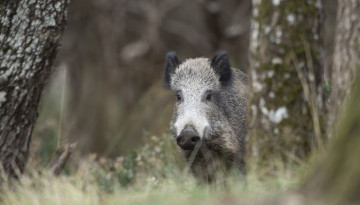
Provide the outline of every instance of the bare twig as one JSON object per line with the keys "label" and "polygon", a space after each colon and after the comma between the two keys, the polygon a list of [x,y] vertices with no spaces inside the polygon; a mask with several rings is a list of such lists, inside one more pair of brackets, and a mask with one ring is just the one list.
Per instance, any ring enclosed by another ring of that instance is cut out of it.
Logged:
{"label": "bare twig", "polygon": [[312,104],[310,108],[312,113],[314,128],[315,133],[318,139],[317,142],[319,147],[322,148],[323,144],[322,138],[321,135],[321,130],[319,116],[319,112],[318,112],[316,100],[317,92],[315,81],[315,73],[314,65],[311,53],[310,48],[309,42],[304,40],[304,45],[306,57],[307,67],[308,65],[310,75],[312,75],[314,79],[314,80],[310,81],[309,86],[310,84],[310,88],[311,104]]}
{"label": "bare twig", "polygon": [[50,170],[55,176],[58,176],[60,174],[64,167],[66,163],[70,157],[73,151],[76,146],[76,143],[71,143],[73,144],[68,144],[62,147],[56,152],[54,157],[53,159],[53,163],[51,163]]}
{"label": "bare twig", "polygon": [[[308,103],[312,117],[314,127],[315,137],[315,142],[319,149],[323,151],[323,141],[321,135],[321,131],[319,119],[319,116],[317,108],[315,104],[315,98],[314,98],[316,90],[313,89],[307,80],[303,71],[299,66],[299,62],[295,54],[295,52],[291,52],[290,57],[292,59],[293,63],[298,75],[298,77],[302,86],[304,93],[306,99]],[[308,64],[312,64],[311,62],[308,62]]]}
{"label": "bare twig", "polygon": [[186,173],[188,173],[199,151],[202,144],[202,143],[201,139],[200,142],[196,144],[196,145],[189,158],[188,165],[184,171]]}

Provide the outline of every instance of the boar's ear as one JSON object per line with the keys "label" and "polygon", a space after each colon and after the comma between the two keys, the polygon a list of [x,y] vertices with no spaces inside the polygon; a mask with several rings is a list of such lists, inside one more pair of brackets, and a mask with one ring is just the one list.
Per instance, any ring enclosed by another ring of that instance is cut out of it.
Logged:
{"label": "boar's ear", "polygon": [[176,55],[176,52],[174,51],[170,51],[172,52],[168,52],[166,56],[165,64],[163,78],[163,86],[166,88],[170,89],[170,87],[171,75],[175,73],[176,66],[177,67],[180,63],[180,62]]}
{"label": "boar's ear", "polygon": [[220,77],[220,82],[222,85],[226,85],[231,81],[232,73],[232,72],[227,52],[223,51],[220,51],[215,54],[215,55],[211,60],[211,66]]}

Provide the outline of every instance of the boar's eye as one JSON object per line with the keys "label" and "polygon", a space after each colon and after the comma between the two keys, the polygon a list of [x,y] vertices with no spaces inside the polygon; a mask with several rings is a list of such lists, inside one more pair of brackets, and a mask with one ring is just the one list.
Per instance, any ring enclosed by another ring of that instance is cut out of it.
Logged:
{"label": "boar's eye", "polygon": [[206,100],[209,101],[211,101],[212,95],[213,94],[209,93],[206,95]]}
{"label": "boar's eye", "polygon": [[177,102],[181,102],[182,100],[182,96],[180,91],[176,92],[176,100]]}
{"label": "boar's eye", "polygon": [[206,101],[211,101],[212,99],[212,92],[211,91],[207,91],[205,94],[205,97]]}
{"label": "boar's eye", "polygon": [[181,95],[177,94],[176,95],[176,99],[177,101],[181,101]]}

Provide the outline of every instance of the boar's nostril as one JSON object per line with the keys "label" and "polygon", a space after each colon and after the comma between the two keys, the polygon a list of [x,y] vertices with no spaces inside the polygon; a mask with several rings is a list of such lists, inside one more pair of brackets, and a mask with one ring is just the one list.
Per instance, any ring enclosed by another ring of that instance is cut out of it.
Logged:
{"label": "boar's nostril", "polygon": [[191,140],[193,143],[197,143],[200,139],[200,137],[196,136],[195,136],[191,138]]}
{"label": "boar's nostril", "polygon": [[196,136],[188,136],[184,135],[186,136],[180,136],[177,138],[177,142],[178,146],[184,150],[193,150],[198,142],[200,141],[200,137]]}
{"label": "boar's nostril", "polygon": [[179,146],[181,148],[185,150],[193,150],[196,145],[200,140],[200,138],[196,132],[193,129],[187,128],[183,130],[177,138],[177,143]]}

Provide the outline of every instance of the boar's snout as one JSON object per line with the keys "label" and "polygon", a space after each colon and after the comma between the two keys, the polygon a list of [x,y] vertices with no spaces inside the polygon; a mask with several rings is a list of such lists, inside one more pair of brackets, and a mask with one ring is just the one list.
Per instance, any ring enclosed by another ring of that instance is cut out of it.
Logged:
{"label": "boar's snout", "polygon": [[184,150],[193,150],[196,145],[200,140],[200,137],[192,126],[186,126],[181,132],[179,136],[177,138],[177,142],[178,146]]}

